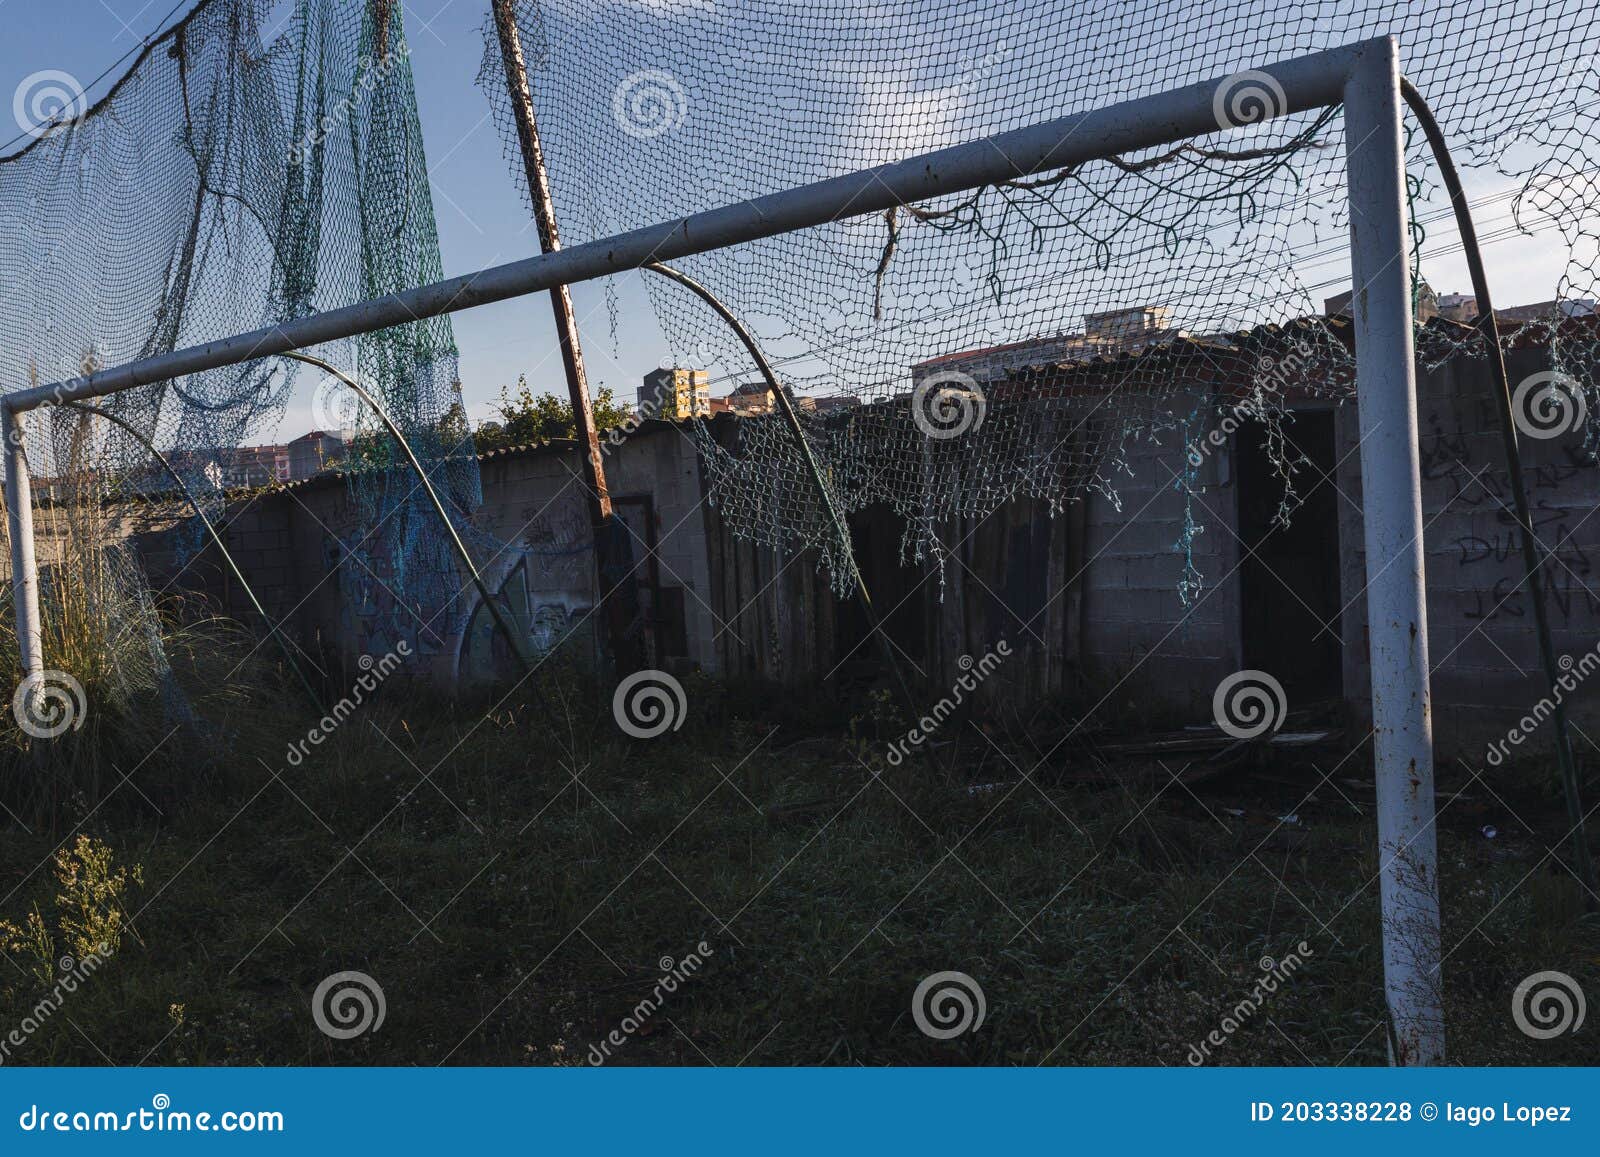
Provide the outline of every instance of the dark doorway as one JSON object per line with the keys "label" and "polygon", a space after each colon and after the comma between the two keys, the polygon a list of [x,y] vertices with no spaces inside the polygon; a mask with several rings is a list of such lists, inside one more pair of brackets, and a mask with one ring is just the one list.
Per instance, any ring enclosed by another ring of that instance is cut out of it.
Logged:
{"label": "dark doorway", "polygon": [[1275,521],[1284,496],[1284,480],[1274,465],[1263,424],[1251,422],[1241,427],[1236,438],[1239,534],[1248,554],[1241,568],[1242,647],[1245,666],[1272,674],[1283,686],[1291,709],[1342,696],[1342,646],[1339,617],[1340,605],[1339,498],[1334,483],[1335,437],[1332,411],[1299,411],[1283,422],[1283,455],[1298,464],[1292,476],[1298,503],[1291,510],[1287,527]]}
{"label": "dark doorway", "polygon": [[[900,553],[905,522],[887,505],[879,503],[848,515],[847,519],[857,564],[883,626],[897,653],[919,665],[925,658],[928,605],[928,567],[902,564]],[[857,599],[851,596],[840,604],[837,623],[842,650],[853,650],[852,661],[878,663],[881,655],[877,642],[870,638],[866,617]]]}

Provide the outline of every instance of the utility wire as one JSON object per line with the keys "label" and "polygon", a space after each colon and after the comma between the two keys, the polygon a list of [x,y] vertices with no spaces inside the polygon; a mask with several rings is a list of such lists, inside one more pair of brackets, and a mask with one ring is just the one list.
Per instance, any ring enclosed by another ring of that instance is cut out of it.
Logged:
{"label": "utility wire", "polygon": [[[143,52],[171,31],[170,20],[190,0],[179,0],[157,23],[157,30],[130,49],[94,78],[83,90],[83,101],[86,110],[92,106],[88,95],[93,89],[130,59]],[[30,138],[37,139],[35,133],[25,130],[0,145],[0,162],[13,159],[13,155],[6,152],[14,146]],[[211,0],[197,0],[194,11],[211,2]],[[192,11],[182,19],[187,20]]]}
{"label": "utility wire", "polygon": [[1533,610],[1541,661],[1548,682],[1558,761],[1565,795],[1576,874],[1586,890],[1585,905],[1591,912],[1597,908],[1597,883],[1586,836],[1585,819],[1562,693],[1559,688],[1560,671],[1551,634],[1541,579],[1544,549],[1532,527],[1529,502],[1523,476],[1512,395],[1483,261],[1470,210],[1442,131],[1421,93],[1408,81],[1401,78],[1402,95],[1420,123],[1432,149],[1457,216],[1459,230],[1480,313],[1477,323],[1485,338],[1489,366],[1496,383],[1496,397],[1524,567],[1524,583]]}

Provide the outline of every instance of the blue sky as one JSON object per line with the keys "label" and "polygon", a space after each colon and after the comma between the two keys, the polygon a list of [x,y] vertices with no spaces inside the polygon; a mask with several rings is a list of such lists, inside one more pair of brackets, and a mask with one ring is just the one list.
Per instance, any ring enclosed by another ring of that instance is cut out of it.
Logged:
{"label": "blue sky", "polygon": [[[488,103],[474,82],[482,53],[481,25],[489,8],[485,0],[405,0],[407,28],[430,168],[445,271],[450,276],[537,253],[538,243],[489,114]],[[60,69],[87,84],[165,22],[176,0],[0,0],[0,94],[11,94],[26,76],[43,69]],[[455,314],[464,392],[474,419],[488,416],[501,388],[525,372],[535,387],[565,392],[547,297],[540,296]],[[615,279],[620,302],[617,341],[613,346],[608,309],[600,283],[572,287],[593,386],[608,385],[631,402],[641,376],[670,356],[636,274]],[[293,437],[311,427],[310,398],[297,396],[281,424],[280,436]],[[12,128],[7,100],[0,129]],[[110,78],[91,90],[91,99],[101,94]]]}
{"label": "blue sky", "polygon": [[[446,274],[456,274],[528,256],[537,250],[536,238],[484,98],[474,82],[479,66],[487,0],[403,0]],[[0,94],[12,93],[25,77],[42,69],[60,69],[87,83],[164,24],[176,0],[0,0]],[[547,301],[542,295],[454,315],[464,391],[473,418],[487,417],[500,389],[525,372],[536,389],[564,390]],[[608,385],[630,401],[642,374],[669,359],[669,349],[647,300],[638,274],[615,279],[619,298],[615,341],[603,287],[597,283],[573,287],[593,385]],[[1514,304],[1551,298],[1564,250],[1552,236],[1533,240],[1505,235],[1508,203],[1502,198],[1481,210],[1479,232],[1497,240],[1488,251],[1491,276],[1501,303]],[[1424,273],[1441,293],[1465,288],[1468,282],[1458,253],[1424,261]],[[296,398],[279,429],[280,437],[293,437],[312,425],[308,398]],[[1510,180],[1467,174],[1469,195],[1480,198],[1511,188]],[[1429,250],[1447,248],[1457,239],[1447,221],[1429,227]],[[1300,272],[1308,285],[1339,275],[1341,259]],[[104,81],[90,92],[92,97],[104,92]]]}

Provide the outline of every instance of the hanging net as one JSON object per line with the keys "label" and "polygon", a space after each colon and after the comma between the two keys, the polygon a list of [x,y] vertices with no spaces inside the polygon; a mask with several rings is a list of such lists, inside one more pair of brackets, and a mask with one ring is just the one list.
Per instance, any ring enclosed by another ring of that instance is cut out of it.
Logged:
{"label": "hanging net", "polygon": [[[1219,132],[1183,145],[1091,164],[697,256],[679,263],[749,325],[802,407],[807,439],[846,511],[886,502],[905,520],[904,558],[938,557],[952,519],[985,516],[1019,495],[1059,506],[1094,488],[1114,497],[1125,450],[1136,440],[1170,429],[1185,439],[1204,434],[1219,407],[1238,407],[1279,432],[1287,399],[1348,394],[1353,380],[1348,325],[1324,315],[1324,298],[1349,285],[1343,123],[1338,110],[1252,123],[1282,94],[1240,75],[1218,98]],[[519,0],[516,9],[565,240],[584,241],[1078,112],[1388,33],[1400,39],[1403,69],[1433,105],[1461,166],[1496,190],[1477,209],[1496,229],[1558,230],[1569,256],[1538,322],[1554,331],[1559,366],[1594,393],[1593,329],[1562,322],[1592,312],[1597,283],[1594,101],[1600,40],[1592,7],[1576,0],[1536,4],[1319,0],[1287,7],[1239,0],[1108,5],[937,0],[743,0]],[[767,545],[816,549],[844,588],[832,528],[779,418],[748,412],[731,443],[698,430],[711,492],[733,532]],[[648,291],[679,364],[705,368],[724,389],[757,377],[733,332],[679,286],[651,280]],[[1408,145],[1417,244],[1449,213],[1419,133]],[[1476,350],[1468,327],[1428,326],[1418,346],[1431,363]],[[490,27],[484,83],[512,156],[516,145]],[[1285,486],[1294,472],[1292,442],[1278,437]]]}
{"label": "hanging net", "polygon": [[[65,73],[40,73],[26,79],[15,103],[27,140],[0,163],[0,385],[9,390],[57,381],[440,279],[441,265],[401,10],[392,0],[204,0],[142,51],[130,68],[92,107]],[[436,619],[460,587],[437,517],[374,420],[336,381],[296,373],[293,362],[270,358],[144,386],[97,400],[130,430],[68,406],[48,407],[30,415],[29,455],[40,500],[58,499],[61,479],[93,479],[100,502],[73,500],[80,517],[98,506],[115,519],[120,497],[187,514],[173,480],[145,443],[158,447],[202,504],[219,507],[226,487],[257,466],[255,482],[282,477],[272,462],[253,463],[237,448],[272,436],[299,376],[320,422],[357,431],[350,483],[360,529],[346,544],[363,571],[394,595],[390,639],[446,632]],[[315,352],[361,379],[413,442],[442,494],[463,517],[479,502],[476,461],[460,415],[455,347],[449,320],[440,318],[403,325]]]}
{"label": "hanging net", "polygon": [[[1094,489],[1114,497],[1125,454],[1142,437],[1202,438],[1220,407],[1236,407],[1273,429],[1287,487],[1295,453],[1282,425],[1291,400],[1349,393],[1349,330],[1320,300],[1347,283],[1343,127],[1337,110],[1252,123],[1275,94],[1245,79],[1219,103],[1219,131],[1204,138],[702,255],[681,263],[751,326],[799,404],[808,441],[842,510],[887,504],[905,520],[904,558],[941,557],[951,524],[1028,496],[1058,508]],[[570,244],[1385,32],[1399,37],[1405,70],[1431,102],[1481,195],[1488,239],[1518,228],[1557,238],[1564,260],[1535,319],[1597,415],[1593,314],[1598,255],[1591,108],[1600,91],[1595,18],[1576,0],[1542,4],[1162,3],[1128,7],[903,0],[894,3],[662,0],[518,0],[514,4],[565,240]],[[21,389],[435,280],[441,268],[401,11],[392,0],[201,0],[88,109],[47,72],[16,100],[32,139],[0,163],[0,388]],[[290,363],[270,359],[141,387],[100,402],[141,435],[62,406],[33,414],[30,447],[46,501],[52,479],[90,477],[108,493],[175,505],[172,486],[142,440],[161,447],[201,500],[218,504],[238,447],[275,427],[297,378]],[[412,637],[455,606],[460,583],[435,516],[366,411],[328,406],[363,432],[351,474],[361,569],[395,596],[388,629]],[[357,372],[413,442],[456,515],[479,503],[477,472],[461,414],[451,325],[432,318],[317,352]],[[829,520],[786,429],[756,404],[729,438],[695,427],[713,498],[734,533],[777,548],[815,548],[841,588],[849,583]],[[648,288],[679,363],[706,368],[723,389],[755,378],[738,338],[697,299],[663,279]],[[1448,214],[1420,137],[1408,146],[1417,252]],[[482,78],[512,158],[519,157],[493,25]],[[1469,327],[1422,327],[1418,343],[1429,362],[1482,353]]]}

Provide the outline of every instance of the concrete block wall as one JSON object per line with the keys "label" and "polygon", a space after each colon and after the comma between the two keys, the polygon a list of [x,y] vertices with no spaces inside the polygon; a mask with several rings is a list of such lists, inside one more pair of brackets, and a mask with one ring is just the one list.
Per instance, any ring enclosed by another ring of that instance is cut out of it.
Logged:
{"label": "concrete block wall", "polygon": [[[1429,637],[1435,729],[1438,747],[1480,766],[1488,743],[1500,738],[1546,694],[1531,609],[1522,588],[1522,560],[1492,383],[1484,361],[1458,357],[1439,370],[1419,372],[1419,442],[1424,510]],[[1600,525],[1600,471],[1583,454],[1581,430],[1546,440],[1519,438],[1535,527],[1556,558],[1548,565],[1550,618],[1556,651],[1575,660],[1600,644]],[[1362,719],[1371,722],[1364,586],[1366,560],[1359,512],[1349,506],[1341,518],[1346,610],[1346,694]],[[1360,501],[1358,413],[1349,405],[1339,417],[1340,487]],[[1511,385],[1551,367],[1546,351],[1522,348],[1507,355]],[[1576,720],[1600,720],[1600,686],[1580,686],[1567,703]],[[1524,744],[1531,749],[1548,748],[1548,727]]]}
{"label": "concrete block wall", "polygon": [[[1212,694],[1219,680],[1239,669],[1238,541],[1235,533],[1235,497],[1228,453],[1214,453],[1192,472],[1187,462],[1185,432],[1174,428],[1129,441],[1124,454],[1126,469],[1106,470],[1121,506],[1099,492],[1089,494],[1086,520],[1083,658],[1091,670],[1114,679],[1127,679],[1126,688],[1152,691],[1173,707],[1209,713]],[[1179,591],[1186,574],[1185,525],[1189,513],[1203,529],[1191,539],[1192,562],[1202,585],[1187,607]],[[1185,396],[1172,400],[1173,413],[1189,413],[1202,399]]]}
{"label": "concrete block wall", "polygon": [[[1016,697],[1051,694],[1081,669],[1105,692],[1125,678],[1127,691],[1206,718],[1217,683],[1242,667],[1237,484],[1231,442],[1188,464],[1187,441],[1205,432],[1171,429],[1130,439],[1119,467],[1107,470],[1120,503],[1092,491],[1071,517],[1018,509],[975,542],[964,561],[989,593],[928,605],[930,671],[941,671],[999,631],[1038,651],[1013,663]],[[1462,358],[1418,377],[1436,738],[1442,753],[1477,752],[1529,711],[1544,692],[1512,519],[1498,422],[1485,363]],[[689,663],[714,673],[738,669],[804,683],[834,666],[838,609],[808,565],[786,567],[774,559],[768,576],[740,570],[761,553],[728,537],[708,510],[693,441],[672,425],[651,423],[605,454],[613,497],[650,496],[661,585],[682,590]],[[375,629],[409,614],[384,604],[380,553],[360,548],[361,520],[343,481],[328,478],[242,503],[225,518],[227,538],[267,606],[308,645],[351,662],[389,641]],[[576,449],[556,445],[490,456],[482,461],[483,503],[472,545],[491,585],[505,596],[537,648],[587,617],[597,597],[587,507]],[[1582,453],[1580,432],[1548,440],[1522,439],[1537,525],[1556,550],[1550,603],[1558,650],[1577,659],[1600,645],[1600,517],[1600,472]],[[1335,414],[1345,696],[1358,722],[1370,716],[1358,422],[1355,404],[1345,403]],[[421,609],[432,622],[430,638],[416,641],[427,672],[447,684],[472,675],[489,629],[463,574],[457,587],[468,592],[443,614]],[[214,560],[195,556],[189,529],[151,526],[134,535],[158,588],[184,566],[181,583],[208,590],[228,612],[249,623],[250,611]],[[1010,614],[985,604],[1016,588],[1050,612],[1033,625],[1044,641],[1023,640]],[[1580,723],[1600,725],[1600,687],[1583,686],[1570,700]],[[1186,606],[1179,589],[1186,576],[1185,525],[1190,516],[1202,529],[1191,541],[1199,587]],[[1547,354],[1529,349],[1509,356],[1513,383],[1548,367]],[[1203,399],[1181,390],[1170,412],[1194,413]],[[1069,592],[1071,573],[1083,567],[1082,583]],[[723,623],[737,619],[739,646]]]}
{"label": "concrete block wall", "polygon": [[[121,534],[134,544],[157,594],[190,591],[206,597],[218,611],[256,629],[261,620],[202,528],[192,520],[188,506],[177,502],[131,504],[119,521]],[[230,552],[246,575],[267,613],[278,621],[292,614],[299,596],[292,544],[292,521],[289,511],[273,503],[239,502],[213,518]]]}
{"label": "concrete block wall", "polygon": [[[500,545],[480,566],[491,589],[504,593],[535,653],[545,651],[575,631],[573,653],[591,663],[597,654],[599,622],[594,610],[599,592],[593,557],[588,493],[582,480],[582,461],[575,447],[564,445],[490,456],[479,464],[485,501],[474,519],[487,540]],[[475,654],[480,655],[494,629],[487,616],[477,615],[476,629],[480,636]],[[469,678],[493,675],[481,663],[468,656],[462,674]],[[466,599],[474,614],[479,600],[473,592]]]}
{"label": "concrete block wall", "polygon": [[[218,523],[228,547],[264,605],[325,666],[352,672],[360,656],[382,654],[404,637],[416,652],[410,671],[451,686],[506,675],[506,655],[496,656],[493,627],[467,574],[450,559],[433,606],[400,600],[391,562],[392,543],[410,532],[406,520],[434,521],[432,509],[416,502],[371,536],[345,479],[326,477],[235,502]],[[581,663],[596,657],[601,625],[593,612],[598,593],[587,492],[576,447],[562,443],[487,456],[480,462],[484,502],[465,537],[490,589],[498,592],[536,654],[576,631],[569,650]],[[689,663],[717,671],[716,621],[706,597],[710,584],[698,464],[689,438],[670,425],[651,423],[607,452],[606,463],[613,496],[648,495],[654,500],[656,546],[662,587],[683,587]],[[256,627],[258,618],[212,548],[201,549],[194,526],[166,524],[134,535],[157,588],[170,584],[201,592],[226,613]],[[635,543],[636,559],[647,553],[644,540]]]}

